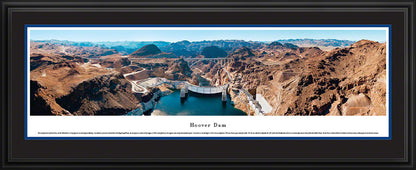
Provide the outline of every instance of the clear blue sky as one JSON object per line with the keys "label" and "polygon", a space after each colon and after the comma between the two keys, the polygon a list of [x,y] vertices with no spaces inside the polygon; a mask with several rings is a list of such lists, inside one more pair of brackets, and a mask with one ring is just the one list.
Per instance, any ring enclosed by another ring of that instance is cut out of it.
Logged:
{"label": "clear blue sky", "polygon": [[306,38],[315,39],[328,39],[351,40],[355,41],[365,39],[382,42],[386,42],[386,34],[384,30],[31,30],[30,35],[30,40],[48,40],[53,39],[75,41],[90,41],[94,42],[101,41],[162,41],[175,42],[185,40],[193,41],[210,40],[232,40],[273,41],[283,39],[302,39]]}

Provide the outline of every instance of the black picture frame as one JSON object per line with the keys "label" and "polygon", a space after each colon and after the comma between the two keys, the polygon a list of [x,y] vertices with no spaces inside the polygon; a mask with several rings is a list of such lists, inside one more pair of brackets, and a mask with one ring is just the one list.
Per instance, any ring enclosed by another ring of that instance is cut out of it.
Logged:
{"label": "black picture frame", "polygon": [[[415,20],[414,16],[415,0],[385,1],[359,0],[339,1],[230,1],[138,1],[38,1],[1,1],[2,24],[1,77],[2,81],[1,102],[1,136],[2,140],[1,167],[5,169],[19,168],[26,169],[69,168],[75,169],[88,168],[107,168],[116,169],[127,168],[138,169],[195,168],[224,169],[228,168],[241,169],[350,169],[354,168],[369,169],[414,169],[415,134],[414,129],[415,79],[414,32]],[[21,70],[24,59],[24,51],[22,47],[24,40],[24,24],[136,24],[138,23],[149,24],[353,24],[387,24],[392,26],[392,61],[393,101],[392,138],[388,140],[247,140],[90,140],[25,140],[24,127],[24,107],[21,106],[24,77]]]}

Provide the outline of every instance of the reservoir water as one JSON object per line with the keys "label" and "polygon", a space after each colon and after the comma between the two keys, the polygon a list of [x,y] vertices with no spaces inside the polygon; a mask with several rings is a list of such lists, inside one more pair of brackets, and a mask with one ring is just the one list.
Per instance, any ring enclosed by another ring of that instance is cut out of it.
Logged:
{"label": "reservoir water", "polygon": [[204,115],[209,116],[234,115],[247,116],[248,115],[244,112],[235,108],[231,103],[230,98],[225,104],[221,100],[221,94],[217,95],[202,95],[190,92],[189,93],[187,99],[181,101],[180,96],[180,90],[175,90],[174,92],[166,96],[160,98],[160,99],[156,104],[155,108],[152,113],[152,115],[191,115],[200,116]]}

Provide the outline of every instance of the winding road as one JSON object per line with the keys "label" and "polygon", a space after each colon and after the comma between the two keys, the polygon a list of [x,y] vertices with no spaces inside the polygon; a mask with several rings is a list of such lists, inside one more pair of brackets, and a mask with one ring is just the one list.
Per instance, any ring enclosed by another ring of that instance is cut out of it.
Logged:
{"label": "winding road", "polygon": [[[132,91],[135,93],[147,93],[148,91],[146,88],[137,84],[137,81],[130,81],[132,85]],[[141,91],[140,91],[136,89],[141,89]]]}
{"label": "winding road", "polygon": [[[126,80],[130,81],[131,85],[132,85],[132,91],[135,93],[146,93],[149,91],[144,87],[142,86],[137,84],[137,81],[131,81],[129,80],[128,79]],[[125,74],[122,75],[126,78],[127,76],[137,74],[142,72],[146,70],[144,67],[143,70],[138,71]],[[142,90],[139,90],[140,89]]]}
{"label": "winding road", "polygon": [[138,71],[125,74],[122,75],[125,77],[131,75],[137,74],[142,72],[147,70],[144,68],[143,69],[143,70]]}

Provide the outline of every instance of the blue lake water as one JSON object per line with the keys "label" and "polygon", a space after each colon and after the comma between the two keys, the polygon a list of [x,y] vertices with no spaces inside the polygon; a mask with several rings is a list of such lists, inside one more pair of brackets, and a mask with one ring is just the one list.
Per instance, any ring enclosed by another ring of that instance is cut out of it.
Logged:
{"label": "blue lake water", "polygon": [[228,115],[239,115],[246,116],[248,115],[244,112],[235,108],[231,103],[230,98],[225,104],[221,100],[221,94],[215,95],[202,95],[190,92],[185,100],[180,99],[180,90],[174,90],[174,92],[166,96],[160,98],[160,100],[158,101],[152,114],[167,115],[198,115],[200,116],[205,115],[209,116],[209,115],[213,116]]}

